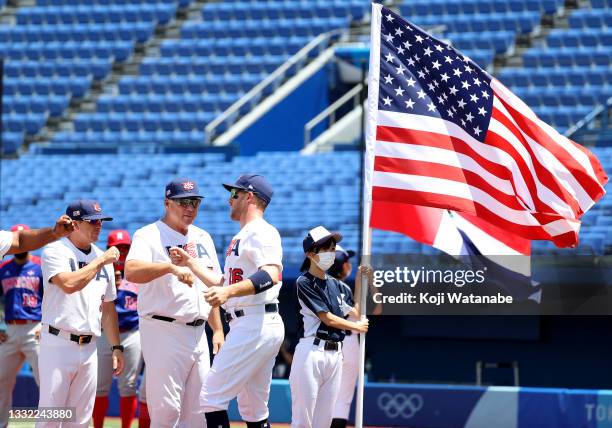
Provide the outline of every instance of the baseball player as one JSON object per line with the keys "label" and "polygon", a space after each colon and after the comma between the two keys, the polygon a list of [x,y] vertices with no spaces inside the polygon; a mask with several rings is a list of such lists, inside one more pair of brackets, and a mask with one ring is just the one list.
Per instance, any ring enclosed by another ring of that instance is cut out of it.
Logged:
{"label": "baseball player", "polygon": [[[331,428],[345,428],[347,424],[351,405],[356,385],[359,369],[359,346],[358,335],[353,333],[351,330],[346,330],[342,348],[343,361],[342,366],[340,387],[333,414],[333,419],[331,424]],[[356,311],[349,313],[348,320],[354,322],[359,321],[359,300],[361,284],[361,276],[359,273],[356,278],[356,288],[355,299],[350,287],[344,282],[351,272],[352,266],[349,259],[354,256],[355,252],[351,250],[346,250],[338,244],[336,247],[335,260],[332,266],[328,271],[329,275],[337,279],[348,305],[355,307]]]}
{"label": "baseball player", "polygon": [[[104,252],[94,244],[98,239],[103,221],[112,220],[103,213],[99,204],[92,200],[76,200],[67,207],[66,214],[74,221],[75,229],[70,235],[45,247],[42,256],[43,281],[45,289],[42,305],[42,327],[39,364],[40,390],[39,408],[70,407],[75,408],[75,418],[70,427],[87,427],[92,415],[97,383],[97,365],[96,338],[100,336],[103,328],[112,350],[112,367],[115,375],[121,374],[123,367],[123,348],[120,344],[117,317],[114,302],[116,295],[114,274],[110,265],[119,259],[119,251],[114,246]],[[63,423],[38,421],[36,427],[59,427]]]}
{"label": "baseball player", "polygon": [[[7,427],[12,398],[12,391],[15,384],[17,373],[26,358],[32,368],[35,380],[38,384],[38,359],[42,296],[43,292],[42,283],[42,274],[39,258],[25,252],[16,254],[13,258],[0,266],[0,294],[3,298],[4,308],[4,318],[7,325],[7,331],[0,331],[0,386],[0,428]],[[27,225],[16,225],[11,228],[12,233],[30,229]]]}
{"label": "baseball player", "polygon": [[280,235],[274,227],[264,220],[264,212],[271,200],[273,192],[271,186],[262,175],[241,175],[234,184],[223,184],[230,193],[229,203],[231,219],[240,223],[241,229],[233,238],[227,249],[223,277],[203,276],[209,272],[193,271],[204,281],[213,286],[205,293],[206,300],[213,306],[223,305],[231,328],[224,346],[215,358],[202,390],[201,402],[206,413],[206,420],[209,427],[229,427],[227,410],[230,400],[237,397],[240,414],[249,428],[269,427],[268,419],[269,411],[267,406],[274,362],[284,337],[284,324],[278,312],[278,296],[281,285],[282,259],[282,249]]}
{"label": "baseball player", "polygon": [[62,215],[57,221],[53,228],[31,229],[27,229],[12,231],[8,231],[0,230],[0,258],[7,254],[12,254],[23,253],[35,250],[44,246],[71,233],[74,229],[74,225],[68,216]]}
{"label": "baseball player", "polygon": [[225,340],[218,307],[212,310],[203,298],[204,284],[198,279],[194,280],[192,272],[188,268],[177,266],[170,262],[169,248],[181,247],[197,260],[197,265],[220,275],[221,271],[212,237],[207,232],[193,225],[202,199],[196,182],[188,179],[175,179],[166,186],[165,197],[165,213],[162,219],[140,229],[135,233],[125,266],[126,280],[140,284],[138,302],[139,324],[142,350],[147,372],[146,383],[146,396],[152,427],[166,428],[179,426],[192,427],[201,426],[204,416],[199,401],[199,395],[210,366],[210,357],[204,324],[207,320],[213,331],[213,353],[217,352]]}
{"label": "baseball player", "polygon": [[[119,258],[114,264],[115,282],[117,286],[117,296],[115,303],[118,319],[121,344],[124,348],[124,369],[118,380],[118,386],[120,398],[120,413],[122,428],[130,428],[135,415],[137,403],[137,378],[142,368],[142,360],[137,309],[138,284],[128,282],[123,277],[124,265],[131,243],[130,234],[125,230],[112,230],[108,236],[107,248],[116,247],[119,251]],[[94,428],[100,428],[104,427],[104,420],[108,407],[108,397],[112,383],[112,353],[108,341],[102,336],[97,342],[98,366],[98,379],[96,397],[93,413]]]}
{"label": "baseball player", "polygon": [[292,399],[292,427],[309,428],[329,427],[340,386],[342,367],[342,356],[341,349],[346,330],[365,333],[368,328],[368,321],[350,321],[343,318],[348,315],[359,317],[340,282],[325,273],[334,264],[336,243],[341,241],[342,237],[338,232],[331,233],[322,225],[310,230],[303,242],[303,247],[306,257],[300,271],[307,272],[296,280],[296,292],[300,310],[299,341],[294,354],[292,367],[289,379]]}

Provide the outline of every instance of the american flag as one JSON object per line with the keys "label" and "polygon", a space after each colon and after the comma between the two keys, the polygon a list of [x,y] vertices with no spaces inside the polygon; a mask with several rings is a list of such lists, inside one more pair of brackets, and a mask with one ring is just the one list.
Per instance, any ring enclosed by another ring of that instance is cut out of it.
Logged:
{"label": "american flag", "polygon": [[[412,204],[453,210],[473,215],[522,238],[550,240],[560,247],[576,246],[578,239],[579,219],[603,194],[607,177],[596,157],[586,149],[561,135],[542,121],[519,99],[502,84],[461,53],[379,4],[373,4],[368,108],[367,165],[366,185],[371,189],[372,204]],[[372,226],[376,224],[378,216],[394,216],[394,210],[373,209]]]}

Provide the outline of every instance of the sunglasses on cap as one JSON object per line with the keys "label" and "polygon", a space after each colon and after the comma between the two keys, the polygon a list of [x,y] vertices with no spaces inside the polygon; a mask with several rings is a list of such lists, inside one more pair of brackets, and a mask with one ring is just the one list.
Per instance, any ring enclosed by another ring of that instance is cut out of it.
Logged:
{"label": "sunglasses on cap", "polygon": [[198,208],[201,202],[201,199],[195,198],[182,198],[178,199],[174,199],[173,201],[180,205],[182,207],[188,207],[190,206],[194,208]]}

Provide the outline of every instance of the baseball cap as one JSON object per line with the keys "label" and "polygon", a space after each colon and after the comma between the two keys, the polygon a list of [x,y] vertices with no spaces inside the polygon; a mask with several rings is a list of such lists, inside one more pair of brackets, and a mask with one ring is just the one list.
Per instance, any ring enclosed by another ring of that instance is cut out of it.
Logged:
{"label": "baseball cap", "polygon": [[178,178],[173,180],[166,185],[165,192],[165,197],[169,199],[196,198],[204,198],[199,192],[199,188],[197,183],[193,180],[186,178]]}
{"label": "baseball cap", "polygon": [[224,188],[230,191],[235,188],[236,189],[252,192],[258,197],[266,203],[270,203],[273,193],[272,187],[263,175],[253,174],[244,174],[239,177],[234,184],[223,184]]}
{"label": "baseball cap", "polygon": [[355,251],[350,250],[346,250],[338,244],[336,246],[336,256],[333,264],[328,271],[329,275],[336,276],[336,273],[341,271],[344,264],[346,262],[352,257],[356,255]]}
{"label": "baseball cap", "polygon": [[303,249],[305,253],[309,251],[316,245],[322,244],[331,239],[335,239],[336,243],[341,242],[342,238],[341,233],[337,232],[331,232],[322,226],[317,226],[309,231],[309,232],[303,241]]}
{"label": "baseball cap", "polygon": [[104,214],[98,202],[94,200],[79,199],[74,201],[69,204],[66,210],[66,214],[73,220],[98,220],[111,221],[114,219],[105,215]]}
{"label": "baseball cap", "polygon": [[119,230],[114,230],[109,233],[107,241],[107,247],[110,247],[120,245],[131,245],[131,238],[129,232],[126,230],[117,229]]}
{"label": "baseball cap", "polygon": [[28,225],[24,224],[15,224],[17,225],[13,225],[10,229],[11,232],[13,232],[25,230],[30,230],[30,228]]}
{"label": "baseball cap", "polygon": [[[319,245],[323,244],[332,238],[335,239],[336,243],[340,242],[342,239],[342,235],[338,232],[331,232],[322,226],[317,226],[309,231],[307,235],[303,241],[303,249],[305,253],[311,250],[315,245]],[[307,270],[309,265],[309,259],[305,258],[300,268],[300,271],[303,272]]]}

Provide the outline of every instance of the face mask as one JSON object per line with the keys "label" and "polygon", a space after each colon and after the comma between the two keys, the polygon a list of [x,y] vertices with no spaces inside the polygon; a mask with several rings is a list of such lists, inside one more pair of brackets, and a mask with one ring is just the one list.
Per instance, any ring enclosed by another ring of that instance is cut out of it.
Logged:
{"label": "face mask", "polygon": [[333,264],[335,259],[335,251],[333,252],[323,252],[318,254],[319,261],[315,262],[319,268],[323,270],[323,271],[327,271]]}

